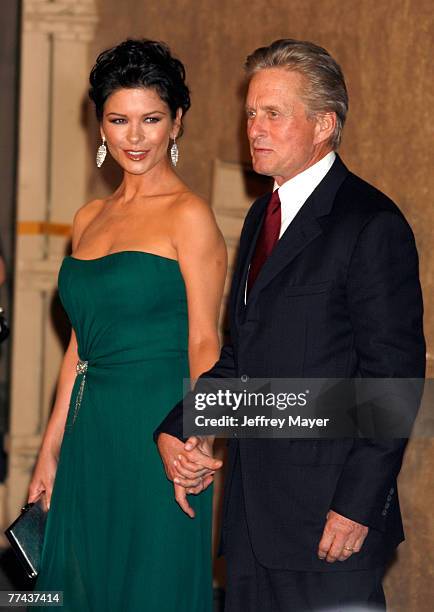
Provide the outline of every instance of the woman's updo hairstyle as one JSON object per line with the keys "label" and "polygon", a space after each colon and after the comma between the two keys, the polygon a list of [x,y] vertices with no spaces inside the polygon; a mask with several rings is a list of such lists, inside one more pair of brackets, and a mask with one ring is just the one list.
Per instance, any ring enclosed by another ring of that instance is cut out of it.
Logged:
{"label": "woman's updo hairstyle", "polygon": [[128,39],[118,45],[102,52],[97,58],[96,62],[91,71],[89,79],[90,83],[89,96],[94,103],[98,121],[102,121],[104,104],[109,96],[117,90],[124,88],[147,88],[154,89],[169,108],[173,119],[175,118],[177,109],[181,108],[184,116],[190,106],[190,93],[185,81],[185,70],[181,61],[171,55],[169,47],[164,43],[146,39],[136,40]]}

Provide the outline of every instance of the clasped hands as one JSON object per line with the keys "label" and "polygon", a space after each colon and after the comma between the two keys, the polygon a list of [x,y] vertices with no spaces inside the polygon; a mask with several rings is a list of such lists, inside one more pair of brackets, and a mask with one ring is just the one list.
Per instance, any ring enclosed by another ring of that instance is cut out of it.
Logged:
{"label": "clasped hands", "polygon": [[223,461],[213,458],[212,451],[214,437],[203,437],[193,436],[189,438],[185,444],[177,438],[168,434],[161,433],[158,438],[158,447],[168,479],[174,482],[175,499],[185,513],[193,519],[195,514],[187,499],[187,494],[197,494],[202,492],[213,482],[215,472],[222,467]]}
{"label": "clasped hands", "polygon": [[[213,482],[215,472],[222,467],[222,461],[212,457],[213,437],[203,437],[193,436],[189,438],[185,444],[175,437],[162,433],[158,439],[158,448],[163,461],[167,476],[174,483],[175,499],[185,513],[194,519],[195,514],[187,499],[187,494],[197,494],[202,492]],[[327,515],[324,528],[317,552],[318,558],[330,563],[347,560],[351,555],[360,551],[369,530],[366,526],[350,519],[330,509]]]}

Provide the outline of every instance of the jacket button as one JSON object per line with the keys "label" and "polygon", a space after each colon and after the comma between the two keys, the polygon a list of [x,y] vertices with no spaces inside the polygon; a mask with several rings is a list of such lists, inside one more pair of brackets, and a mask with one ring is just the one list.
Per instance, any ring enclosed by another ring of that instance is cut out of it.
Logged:
{"label": "jacket button", "polygon": [[387,497],[387,501],[389,502],[392,498],[392,495],[389,494]]}
{"label": "jacket button", "polygon": [[385,510],[383,510],[381,514],[385,517],[387,515],[387,511]]}
{"label": "jacket button", "polygon": [[391,496],[395,491],[396,490],[392,487],[391,487],[389,492]]}
{"label": "jacket button", "polygon": [[243,374],[241,377],[241,381],[243,382],[247,382],[249,378],[246,374]]}
{"label": "jacket button", "polygon": [[387,502],[384,507],[385,507],[386,511],[390,506],[390,503],[388,502]]}

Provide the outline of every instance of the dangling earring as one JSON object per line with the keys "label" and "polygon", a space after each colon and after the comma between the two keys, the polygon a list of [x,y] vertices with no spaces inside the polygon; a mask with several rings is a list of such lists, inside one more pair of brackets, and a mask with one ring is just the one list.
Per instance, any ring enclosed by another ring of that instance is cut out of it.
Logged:
{"label": "dangling earring", "polygon": [[170,150],[171,161],[173,166],[176,167],[179,157],[179,151],[178,147],[176,143],[176,137],[173,138],[173,143]]}
{"label": "dangling earring", "polygon": [[96,164],[99,169],[102,165],[106,157],[107,152],[106,141],[105,137],[102,138],[102,143],[98,148],[96,156]]}

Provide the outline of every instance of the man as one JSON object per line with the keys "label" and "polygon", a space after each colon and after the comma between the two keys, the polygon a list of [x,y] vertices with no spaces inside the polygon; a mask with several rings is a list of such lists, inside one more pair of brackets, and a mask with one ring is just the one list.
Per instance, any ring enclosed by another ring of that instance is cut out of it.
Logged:
{"label": "man", "polygon": [[[231,343],[223,347],[219,361],[203,377],[297,378],[424,377],[425,353],[417,253],[412,232],[398,208],[386,196],[348,171],[335,152],[339,145],[349,103],[342,71],[327,51],[311,43],[287,39],[256,50],[245,62],[249,84],[246,103],[248,137],[255,172],[274,177],[276,190],[257,200],[248,212],[241,235],[238,262],[234,273],[230,303]],[[360,439],[328,440],[230,439],[222,529],[223,550],[227,560],[226,612],[260,612],[350,609],[354,604],[368,610],[386,608],[381,583],[386,562],[403,537],[396,482],[405,446],[403,439]],[[173,409],[155,435],[169,477],[176,477],[176,497],[181,506],[191,514],[185,492],[197,493],[212,481],[212,472],[219,465],[211,458],[212,439],[191,438],[184,447],[176,437],[182,438],[182,404]]]}

